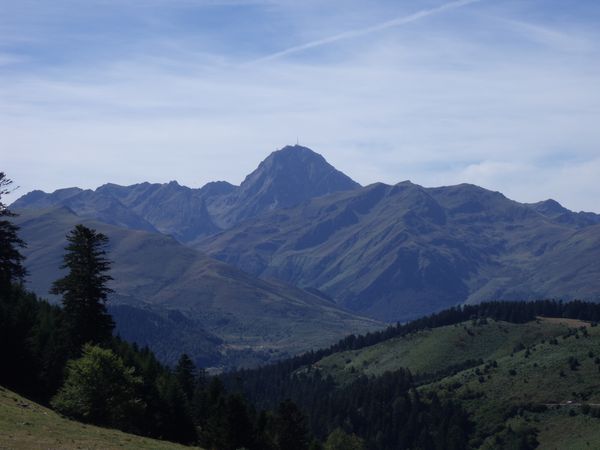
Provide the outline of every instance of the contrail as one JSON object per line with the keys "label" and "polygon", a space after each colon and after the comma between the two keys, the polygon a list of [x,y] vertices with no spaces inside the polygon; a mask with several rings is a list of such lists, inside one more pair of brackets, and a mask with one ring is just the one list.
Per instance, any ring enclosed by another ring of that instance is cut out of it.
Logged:
{"label": "contrail", "polygon": [[417,21],[425,17],[441,13],[445,11],[458,8],[482,1],[480,0],[457,0],[442,5],[438,7],[419,11],[407,16],[398,17],[382,23],[365,28],[349,31],[289,48],[252,61],[250,64],[259,63],[281,58],[285,56],[339,41],[366,35],[375,32]]}

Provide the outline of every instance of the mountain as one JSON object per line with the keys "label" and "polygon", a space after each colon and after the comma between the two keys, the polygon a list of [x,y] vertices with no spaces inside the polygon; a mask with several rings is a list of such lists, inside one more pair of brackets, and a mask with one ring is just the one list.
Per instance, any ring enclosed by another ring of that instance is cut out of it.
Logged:
{"label": "mountain", "polygon": [[348,333],[378,328],[379,324],[342,310],[329,299],[277,281],[261,280],[185,246],[174,239],[159,233],[125,228],[81,217],[68,208],[63,206],[42,210],[23,210],[17,221],[21,228],[20,235],[28,244],[24,252],[30,274],[28,286],[35,292],[46,297],[53,280],[59,278],[66,233],[79,222],[106,234],[110,240],[109,256],[114,262],[111,274],[114,278],[111,287],[118,293],[111,298],[112,311],[117,319],[117,330],[122,336],[153,348],[164,361],[174,362],[182,352],[188,352],[199,364],[230,367],[256,364],[332,342]]}
{"label": "mountain", "polygon": [[215,257],[260,277],[274,277],[299,286],[316,288],[334,298],[346,308],[382,320],[406,320],[453,305],[493,299],[529,299],[546,297],[600,299],[600,216],[590,213],[573,213],[565,209],[558,214],[535,205],[520,204],[498,193],[468,184],[435,188],[425,188],[408,181],[392,186],[378,183],[362,188],[315,198],[296,207],[272,212],[241,224],[201,242],[198,247]]}
{"label": "mountain", "polygon": [[226,229],[242,221],[276,209],[292,207],[312,198],[335,192],[357,189],[360,185],[330,165],[322,156],[307,148],[298,145],[287,146],[280,150],[274,152],[259,165],[257,169],[247,176],[238,189],[234,190],[226,196],[216,197],[209,203],[209,209],[216,218],[221,227]]}
{"label": "mountain", "polygon": [[468,184],[427,188],[406,181],[393,185],[378,183],[363,187],[333,167],[321,156],[306,147],[289,146],[271,154],[238,186],[223,182],[212,182],[197,190],[173,182],[166,184],[144,183],[126,187],[109,184],[95,190],[65,189],[49,194],[36,191],[21,198],[10,207],[17,211],[37,211],[49,207],[67,207],[78,216],[132,230],[170,236],[190,249],[199,250],[244,272],[273,284],[275,279],[299,287],[323,299],[331,299],[343,308],[383,321],[404,321],[453,305],[494,299],[577,298],[600,301],[600,214],[570,211],[552,199],[532,204],[518,203],[499,193]]}
{"label": "mountain", "polygon": [[299,146],[288,146],[271,154],[238,187],[225,182],[211,182],[199,189],[195,189],[180,185],[174,181],[163,184],[142,183],[129,186],[121,186],[110,183],[93,190],[84,190],[77,188],[61,189],[49,194],[39,191],[33,191],[23,196],[11,205],[12,210],[40,209],[64,205],[80,216],[131,229],[153,231],[172,236],[180,242],[191,244],[207,236],[213,235],[240,222],[278,208],[292,207],[312,198],[339,191],[355,189],[361,186],[333,167],[320,155],[307,148]]}

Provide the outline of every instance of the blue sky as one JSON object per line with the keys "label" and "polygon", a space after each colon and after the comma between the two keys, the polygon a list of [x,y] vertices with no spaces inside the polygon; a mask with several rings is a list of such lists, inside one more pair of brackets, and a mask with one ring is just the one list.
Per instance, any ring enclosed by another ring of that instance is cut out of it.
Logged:
{"label": "blue sky", "polygon": [[460,1],[253,0],[0,0],[0,167],[21,187],[14,197],[33,189],[51,190],[74,185],[93,188],[105,183],[167,182],[174,179],[194,187],[216,179],[238,183],[270,152],[296,140],[322,154],[334,165],[363,184],[379,181],[393,183],[408,179],[428,187],[468,182],[499,191],[516,200],[531,202],[553,197],[571,209],[600,211],[600,2],[584,0],[464,0]]}

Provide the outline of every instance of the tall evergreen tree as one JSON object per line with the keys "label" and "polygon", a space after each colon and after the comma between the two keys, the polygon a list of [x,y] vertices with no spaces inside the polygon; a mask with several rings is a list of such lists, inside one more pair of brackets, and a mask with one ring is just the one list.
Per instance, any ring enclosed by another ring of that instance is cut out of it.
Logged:
{"label": "tall evergreen tree", "polygon": [[282,450],[307,450],[309,442],[308,431],[305,417],[295,404],[290,399],[281,402],[277,411],[276,422],[276,440],[278,448]]}
{"label": "tall evergreen tree", "polygon": [[11,285],[15,283],[21,283],[26,275],[26,270],[22,263],[24,258],[18,249],[25,246],[25,243],[19,238],[17,234],[19,227],[7,219],[15,216],[2,201],[2,196],[8,194],[12,191],[9,187],[13,181],[6,177],[5,172],[0,172],[0,295],[6,295],[10,289]]}
{"label": "tall evergreen tree", "polygon": [[79,353],[83,344],[88,343],[100,344],[109,342],[115,324],[106,309],[107,295],[113,291],[106,285],[113,278],[106,273],[110,270],[110,262],[106,257],[105,248],[109,239],[103,234],[79,224],[67,236],[68,243],[62,267],[70,270],[65,277],[55,281],[50,292],[54,294],[62,295],[66,330],[71,351],[74,355]]}
{"label": "tall evergreen tree", "polygon": [[190,402],[194,394],[196,382],[196,368],[193,362],[185,352],[181,356],[175,369],[175,374],[180,385],[187,397]]}

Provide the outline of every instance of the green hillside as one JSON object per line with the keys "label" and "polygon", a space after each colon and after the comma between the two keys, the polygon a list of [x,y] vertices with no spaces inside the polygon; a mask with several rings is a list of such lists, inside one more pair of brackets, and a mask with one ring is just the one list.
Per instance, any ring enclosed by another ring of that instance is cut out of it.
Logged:
{"label": "green hillside", "polygon": [[379,375],[402,367],[410,369],[414,375],[437,373],[462,364],[468,361],[494,359],[508,356],[519,345],[532,345],[544,339],[562,335],[569,330],[566,322],[554,322],[542,321],[519,324],[489,320],[483,321],[469,322],[420,331],[409,335],[387,340],[375,345],[358,350],[335,353],[320,360],[313,366],[331,375],[339,382],[347,382],[361,375]]}
{"label": "green hillside", "polygon": [[[495,436],[505,436],[509,425],[514,429],[528,427],[537,430],[541,448],[597,448],[600,444],[600,419],[591,417],[600,404],[600,330],[597,326],[566,329],[555,339],[541,339],[534,343],[525,343],[525,348],[504,356],[492,355],[485,364],[463,371],[420,389],[435,391],[442,397],[456,399],[472,414],[472,420],[477,423],[477,439],[482,439],[483,448],[498,448],[498,442]],[[541,322],[541,327],[547,327],[549,336],[559,329],[555,323]],[[494,437],[483,440],[490,435]]]}
{"label": "green hillside", "polygon": [[192,448],[168,442],[156,440],[129,434],[115,430],[102,428],[65,419],[53,411],[20,396],[0,386],[0,448],[16,449],[46,449],[50,448],[71,449],[146,449],[150,450],[187,449]]}
{"label": "green hillside", "polygon": [[[473,448],[493,449],[498,448],[513,448],[576,449],[598,448],[600,444],[600,340],[600,328],[581,321],[570,319],[541,318],[535,321],[521,324],[490,320],[476,320],[430,329],[391,339],[357,350],[334,353],[311,365],[297,370],[297,375],[318,370],[325,376],[330,374],[339,385],[346,385],[362,375],[376,376],[402,368],[409,368],[420,385],[419,390],[424,396],[434,392],[443,400],[452,400],[462,405],[468,413],[475,429],[470,442]],[[437,380],[426,384],[427,378]]]}

